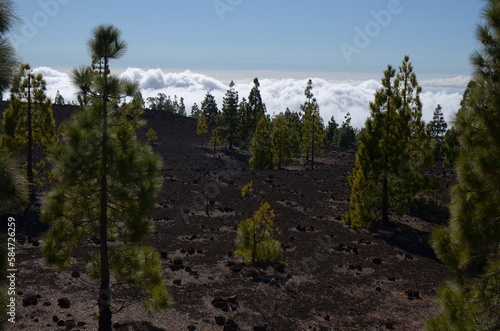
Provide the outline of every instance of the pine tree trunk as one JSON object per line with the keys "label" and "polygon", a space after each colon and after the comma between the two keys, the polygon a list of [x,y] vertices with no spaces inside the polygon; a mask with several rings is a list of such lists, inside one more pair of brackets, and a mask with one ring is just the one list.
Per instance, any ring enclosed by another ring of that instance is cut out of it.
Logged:
{"label": "pine tree trunk", "polygon": [[[108,129],[107,110],[107,94],[105,90],[102,98],[103,102],[102,117],[103,123],[102,134],[103,132],[102,145],[102,157],[101,172],[100,195],[100,248],[101,262],[100,266],[101,280],[98,302],[99,312],[99,331],[112,331],[112,315],[110,305],[111,298],[110,285],[110,268],[109,263],[107,233],[108,235],[107,217],[108,219],[107,196],[108,189],[107,176],[107,172],[108,161],[107,152],[108,138],[107,133]],[[105,89],[107,89],[107,58],[104,62],[105,71],[104,75],[105,83]]]}
{"label": "pine tree trunk", "polygon": [[28,127],[27,129],[28,133],[27,152],[27,176],[29,188],[29,198],[31,202],[34,202],[36,199],[34,184],[33,159],[33,138],[32,115],[32,111],[31,88],[31,77],[28,73],[28,90],[27,97],[28,105],[27,110],[28,116],[27,123]]}

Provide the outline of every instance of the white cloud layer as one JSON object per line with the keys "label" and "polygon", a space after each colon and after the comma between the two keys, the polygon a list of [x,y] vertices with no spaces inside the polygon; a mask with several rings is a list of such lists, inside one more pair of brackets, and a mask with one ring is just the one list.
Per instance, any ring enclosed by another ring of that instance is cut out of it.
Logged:
{"label": "white cloud layer", "polygon": [[[189,71],[179,72],[165,72],[160,69],[152,69],[146,70],[135,68],[128,68],[120,74],[121,77],[139,81],[144,99],[155,96],[160,93],[184,98],[188,114],[195,101],[199,106],[208,90],[216,97],[219,108],[222,108],[222,99],[228,87],[228,83],[206,75]],[[352,124],[357,127],[362,127],[369,114],[369,102],[373,100],[374,93],[379,86],[379,82],[373,79],[336,81],[319,78],[312,78],[313,84],[313,94],[317,98],[322,116],[326,123],[333,115],[338,123],[342,122],[346,113],[350,112],[352,119]],[[454,114],[459,108],[463,92],[469,79],[469,76],[443,77],[437,77],[429,76],[419,80],[424,89],[421,97],[423,104],[424,121],[430,121],[437,104],[442,105],[446,120],[451,123]],[[293,111],[298,111],[301,104],[305,101],[304,90],[307,84],[307,79],[298,79],[290,78],[282,79],[259,77],[261,94],[268,112],[272,115],[286,110],[287,106]],[[71,85],[69,74],[47,67],[34,68],[34,73],[42,73],[47,83],[47,94],[53,100],[58,89],[67,102],[76,99],[76,89]],[[253,85],[253,79],[244,80],[238,79],[234,88],[239,92],[239,98],[247,98]]]}

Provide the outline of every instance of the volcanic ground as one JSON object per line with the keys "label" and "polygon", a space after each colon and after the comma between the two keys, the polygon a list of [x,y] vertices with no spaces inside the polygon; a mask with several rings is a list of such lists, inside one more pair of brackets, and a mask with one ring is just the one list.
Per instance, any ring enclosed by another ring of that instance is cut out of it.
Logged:
{"label": "volcanic ground", "polygon": [[[437,183],[435,187],[417,200],[417,208],[407,215],[391,215],[390,225],[369,230],[353,230],[346,226],[340,216],[348,209],[350,189],[348,179],[355,162],[355,151],[329,148],[311,172],[303,159],[281,170],[251,171],[248,165],[249,153],[238,149],[229,152],[223,145],[213,156],[211,147],[201,146],[201,137],[196,134],[196,120],[164,112],[147,110],[143,116],[147,123],[137,134],[143,140],[148,128],[153,128],[160,137],[153,149],[164,158],[163,189],[150,213],[156,230],[144,243],[155,247],[161,254],[166,283],[175,300],[174,308],[148,315],[135,292],[117,285],[113,296],[116,310],[123,308],[113,316],[114,329],[119,330],[166,330],[170,331],[253,330],[293,331],[298,330],[421,330],[427,318],[440,310],[435,298],[438,285],[451,275],[448,269],[437,260],[428,242],[430,231],[447,218],[448,189],[454,180],[453,170],[436,167],[428,171]],[[40,244],[47,226],[38,222],[40,205],[43,201],[43,190],[37,193],[42,197],[29,214],[15,215],[17,223],[17,323],[8,325],[7,330],[97,330],[98,283],[87,276],[83,261],[75,259],[72,268],[57,273],[44,260],[40,251]],[[276,214],[276,224],[282,231],[274,236],[282,245],[287,266],[273,265],[258,268],[242,264],[234,254],[237,224],[242,220],[251,216],[260,203],[259,198],[241,198],[240,187],[251,180],[257,192],[262,192]],[[75,108],[55,107],[55,116],[58,123],[69,117]]]}

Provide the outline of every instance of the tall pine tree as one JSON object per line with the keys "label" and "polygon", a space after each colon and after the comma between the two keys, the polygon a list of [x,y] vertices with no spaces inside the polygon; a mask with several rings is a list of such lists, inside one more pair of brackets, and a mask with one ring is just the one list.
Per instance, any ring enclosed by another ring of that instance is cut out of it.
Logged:
{"label": "tall pine tree", "polygon": [[234,88],[234,83],[235,82],[231,81],[228,89],[223,100],[223,104],[221,118],[220,130],[221,138],[228,142],[229,148],[231,150],[238,136],[240,124],[238,116],[238,92]]}
{"label": "tall pine tree", "polygon": [[433,114],[433,118],[427,125],[427,131],[431,138],[435,141],[436,145],[436,154],[435,152],[436,159],[443,160],[443,155],[442,148],[444,141],[444,137],[447,130],[447,124],[444,118],[444,114],[443,114],[441,105],[438,104]]}
{"label": "tall pine tree", "polygon": [[309,80],[305,92],[307,100],[301,108],[304,113],[302,120],[303,124],[302,131],[301,148],[302,152],[311,163],[311,170],[314,170],[314,157],[321,153],[321,148],[323,145],[325,135],[324,128],[324,124],[319,112],[319,106],[312,92],[312,80]]}
{"label": "tall pine tree", "polygon": [[244,122],[247,127],[247,130],[250,136],[244,139],[251,138],[254,133],[256,129],[257,125],[261,118],[261,116],[265,114],[266,110],[265,106],[262,100],[261,94],[259,89],[260,85],[258,78],[254,78],[253,82],[254,84],[249,94]]}
{"label": "tall pine tree", "polygon": [[419,97],[420,89],[408,57],[405,57],[398,76],[390,65],[384,73],[380,89],[375,93],[375,100],[370,103],[371,113],[359,138],[359,147],[356,157],[356,166],[349,180],[351,187],[351,203],[349,211],[342,217],[350,227],[370,227],[374,222],[381,221],[385,223],[389,223],[389,212],[405,212],[411,205],[416,193],[422,188],[424,180],[421,174],[422,167],[428,164],[430,145],[430,141],[426,135],[421,117],[421,105]]}
{"label": "tall pine tree", "polygon": [[141,124],[140,115],[143,111],[131,102],[124,111],[116,106],[124,96],[133,96],[138,85],[123,81],[110,73],[109,61],[123,56],[127,45],[121,38],[120,30],[111,25],[100,25],[92,31],[92,36],[88,42],[88,48],[93,61],[93,68],[87,67],[74,70],[72,78],[81,95],[89,98],[91,105],[78,112],[64,126],[62,133],[62,143],[55,146],[51,153],[58,182],[46,197],[42,210],[42,221],[49,223],[50,229],[45,237],[42,250],[48,262],[60,270],[71,265],[71,256],[82,251],[88,264],[89,275],[100,280],[97,304],[99,311],[99,331],[108,331],[112,330],[112,280],[141,288],[146,292],[142,294],[145,306],[151,309],[169,307],[172,299],[165,286],[159,254],[152,248],[140,244],[152,231],[152,225],[147,216],[161,187],[161,158],[154,154],[150,146],[140,141],[136,135],[136,130]]}
{"label": "tall pine tree", "polygon": [[205,113],[206,117],[207,125],[211,126],[218,125],[217,121],[219,113],[218,107],[214,96],[208,91],[206,94],[204,99],[201,104],[201,110]]}
{"label": "tall pine tree", "polygon": [[25,64],[20,67],[18,74],[13,79],[11,90],[11,99],[10,106],[4,113],[2,124],[4,133],[0,138],[0,143],[3,149],[9,151],[12,155],[21,151],[26,152],[27,177],[30,187],[30,200],[34,202],[35,196],[34,181],[35,167],[34,150],[36,144],[46,153],[48,147],[56,141],[55,128],[55,124],[51,107],[51,100],[45,95],[46,83],[41,74],[35,75],[28,64]]}
{"label": "tall pine tree", "polygon": [[500,70],[498,65],[500,58],[500,1],[487,0],[483,12],[484,24],[477,26],[476,37],[481,44],[481,50],[472,54],[471,59],[474,69],[473,82],[468,86],[455,122],[460,148],[460,152],[455,164],[458,182],[451,190],[450,217],[448,224],[438,228],[432,234],[431,243],[439,259],[455,271],[453,278],[441,286],[439,297],[442,313],[428,323],[428,330],[498,330],[500,326],[500,258],[499,254],[500,240],[500,180],[499,174],[500,154]]}
{"label": "tall pine tree", "polygon": [[293,158],[291,142],[291,131],[288,126],[285,115],[283,113],[279,113],[275,118],[273,122],[272,139],[274,148],[275,158],[275,163],[278,169],[281,169],[283,164],[292,161]]}
{"label": "tall pine tree", "polygon": [[268,169],[274,169],[274,159],[273,144],[269,120],[266,115],[262,115],[259,121],[255,132],[252,139],[252,145],[250,150],[252,154],[249,162],[251,168],[255,170]]}

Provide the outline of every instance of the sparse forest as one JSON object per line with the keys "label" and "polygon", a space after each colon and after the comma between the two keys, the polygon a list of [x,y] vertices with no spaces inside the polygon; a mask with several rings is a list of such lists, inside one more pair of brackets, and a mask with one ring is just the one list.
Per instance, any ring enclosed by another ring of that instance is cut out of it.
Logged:
{"label": "sparse forest", "polygon": [[[500,46],[500,1],[487,0],[476,36],[482,47],[470,56],[474,72],[452,123],[446,121],[442,104],[437,104],[430,122],[423,121],[422,88],[418,79],[418,67],[405,55],[398,67],[388,66],[369,105],[370,112],[362,128],[354,127],[351,112],[343,112],[344,118],[324,120],[314,79],[304,80],[300,109],[269,109],[257,77],[247,96],[238,91],[236,81],[229,81],[220,105],[210,90],[187,111],[184,97],[161,93],[144,99],[139,84],[111,74],[113,61],[126,55],[128,45],[118,27],[107,23],[93,28],[86,43],[90,64],[72,69],[71,80],[78,93],[75,100],[64,98],[58,90],[54,101],[46,96],[46,81],[27,64],[21,64],[5,35],[17,22],[12,0],[0,0],[0,91],[10,97],[0,105],[0,221],[8,239],[15,223],[15,250],[0,239],[0,303],[6,307],[10,301],[16,301],[14,317],[0,317],[0,329],[113,330],[260,330],[359,330],[363,329],[494,330],[500,329],[499,188],[500,140],[498,50]],[[15,273],[15,291],[5,280],[10,273]]]}

